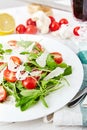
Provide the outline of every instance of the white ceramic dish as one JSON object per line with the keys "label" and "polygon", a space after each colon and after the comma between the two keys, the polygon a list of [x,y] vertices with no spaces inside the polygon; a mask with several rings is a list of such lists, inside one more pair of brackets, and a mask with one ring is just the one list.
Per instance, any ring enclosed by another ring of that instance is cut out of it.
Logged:
{"label": "white ceramic dish", "polygon": [[68,103],[75,95],[78,91],[81,86],[83,79],[83,69],[82,65],[80,61],[74,52],[64,45],[59,42],[58,40],[54,39],[53,38],[48,36],[34,35],[17,35],[13,34],[15,35],[11,35],[0,37],[0,42],[4,44],[5,44],[6,41],[11,40],[18,40],[22,39],[23,40],[33,40],[38,41],[50,52],[57,51],[61,53],[62,53],[64,59],[66,63],[70,64],[71,65],[73,69],[73,74],[68,77],[67,78],[70,84],[70,86],[66,86],[61,89],[56,91],[52,93],[48,96],[47,95],[46,100],[49,106],[49,108],[45,108],[42,104],[41,102],[40,102],[33,107],[26,111],[22,112],[21,113],[20,109],[15,107],[14,104],[7,104],[9,103],[0,104],[0,121],[7,122],[15,122],[31,120],[37,119],[47,115],[58,110]]}

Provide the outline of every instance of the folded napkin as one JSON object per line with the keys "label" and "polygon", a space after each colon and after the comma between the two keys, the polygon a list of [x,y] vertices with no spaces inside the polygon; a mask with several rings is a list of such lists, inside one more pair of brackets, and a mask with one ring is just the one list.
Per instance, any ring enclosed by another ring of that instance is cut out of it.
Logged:
{"label": "folded napkin", "polygon": [[[86,97],[81,103],[76,106],[72,108],[69,108],[67,105],[65,106],[61,109],[43,118],[44,122],[48,123],[51,122],[55,125],[62,126],[87,126],[87,95]],[[75,45],[75,51],[74,48],[72,45],[69,45],[70,48],[74,50],[77,54],[83,65],[84,73],[84,79],[82,85],[80,89],[82,89],[86,87],[87,85],[87,43],[81,43],[83,42],[79,43],[79,46],[77,46],[77,50]]]}

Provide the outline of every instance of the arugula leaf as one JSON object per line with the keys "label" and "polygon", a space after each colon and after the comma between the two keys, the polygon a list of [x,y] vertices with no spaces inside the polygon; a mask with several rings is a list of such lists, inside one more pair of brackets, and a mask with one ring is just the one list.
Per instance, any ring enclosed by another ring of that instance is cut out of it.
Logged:
{"label": "arugula leaf", "polygon": [[5,63],[1,65],[0,66],[0,71],[1,71],[8,65]]}
{"label": "arugula leaf", "polygon": [[28,109],[37,103],[39,100],[31,99],[33,100],[31,100],[28,102],[20,106],[22,112],[23,111],[24,111]]}
{"label": "arugula leaf", "polygon": [[24,90],[24,88],[21,81],[17,81],[15,84],[16,88],[20,91]]}
{"label": "arugula leaf", "polygon": [[29,47],[33,42],[34,41],[28,41],[20,40],[22,41],[18,41],[17,44],[20,46],[24,47],[25,49]]}
{"label": "arugula leaf", "polygon": [[64,70],[63,76],[69,75],[72,74],[72,68],[73,67],[69,66]]}
{"label": "arugula leaf", "polygon": [[11,54],[12,53],[12,49],[6,49],[5,52],[7,54]]}
{"label": "arugula leaf", "polygon": [[28,62],[27,61],[24,65],[25,69],[24,67],[24,70],[30,72],[32,69]]}
{"label": "arugula leaf", "polygon": [[47,56],[46,64],[50,70],[52,70],[56,68],[57,66],[56,62],[55,62],[50,54]]}
{"label": "arugula leaf", "polygon": [[4,56],[2,55],[0,55],[0,60],[3,60],[4,58]]}
{"label": "arugula leaf", "polygon": [[45,99],[44,96],[43,97],[41,94],[40,99],[42,102],[44,106],[48,108],[48,104],[47,104]]}
{"label": "arugula leaf", "polygon": [[59,64],[56,65],[61,68],[66,68],[67,66],[67,64],[63,62]]}
{"label": "arugula leaf", "polygon": [[3,46],[0,42],[0,49],[4,48],[3,47]]}
{"label": "arugula leaf", "polygon": [[35,95],[37,94],[38,96],[40,94],[40,90],[34,89],[30,90],[22,90],[20,94],[25,97]]}
{"label": "arugula leaf", "polygon": [[28,59],[29,61],[36,60],[36,59],[38,56],[38,54],[34,53],[30,53],[28,57]]}
{"label": "arugula leaf", "polygon": [[21,55],[30,54],[30,52],[24,51],[20,53]]}
{"label": "arugula leaf", "polygon": [[5,52],[1,47],[0,49],[0,54],[2,54],[2,56]]}

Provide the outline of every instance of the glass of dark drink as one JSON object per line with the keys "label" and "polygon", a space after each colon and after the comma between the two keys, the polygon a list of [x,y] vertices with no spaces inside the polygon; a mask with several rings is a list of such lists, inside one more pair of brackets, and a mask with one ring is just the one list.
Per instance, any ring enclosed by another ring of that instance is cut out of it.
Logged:
{"label": "glass of dark drink", "polygon": [[81,35],[80,35],[82,39],[86,40],[84,39],[86,39],[87,42],[87,0],[71,0],[72,6],[72,11],[75,19],[79,22],[80,26],[80,31],[81,29],[80,33],[81,31]]}
{"label": "glass of dark drink", "polygon": [[82,21],[87,21],[87,0],[72,0],[73,13],[75,18],[78,19]]}

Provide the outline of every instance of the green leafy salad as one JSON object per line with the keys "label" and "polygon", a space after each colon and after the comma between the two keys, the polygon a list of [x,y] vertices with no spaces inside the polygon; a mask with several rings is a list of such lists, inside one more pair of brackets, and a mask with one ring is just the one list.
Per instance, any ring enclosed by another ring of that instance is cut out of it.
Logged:
{"label": "green leafy salad", "polygon": [[64,60],[61,53],[59,52],[48,52],[41,44],[36,41],[26,41],[22,40],[18,41],[14,40],[10,40],[4,45],[2,42],[0,45],[0,103],[5,103],[9,96],[13,96],[15,100],[15,105],[16,107],[20,107],[21,111],[24,111],[28,109],[40,101],[42,102],[42,103],[45,107],[49,107],[49,105],[46,100],[45,97],[50,94],[50,93],[59,89],[65,86],[65,84],[66,82],[69,86],[69,83],[66,78],[67,76],[72,74],[72,66],[71,66],[64,62]]}

